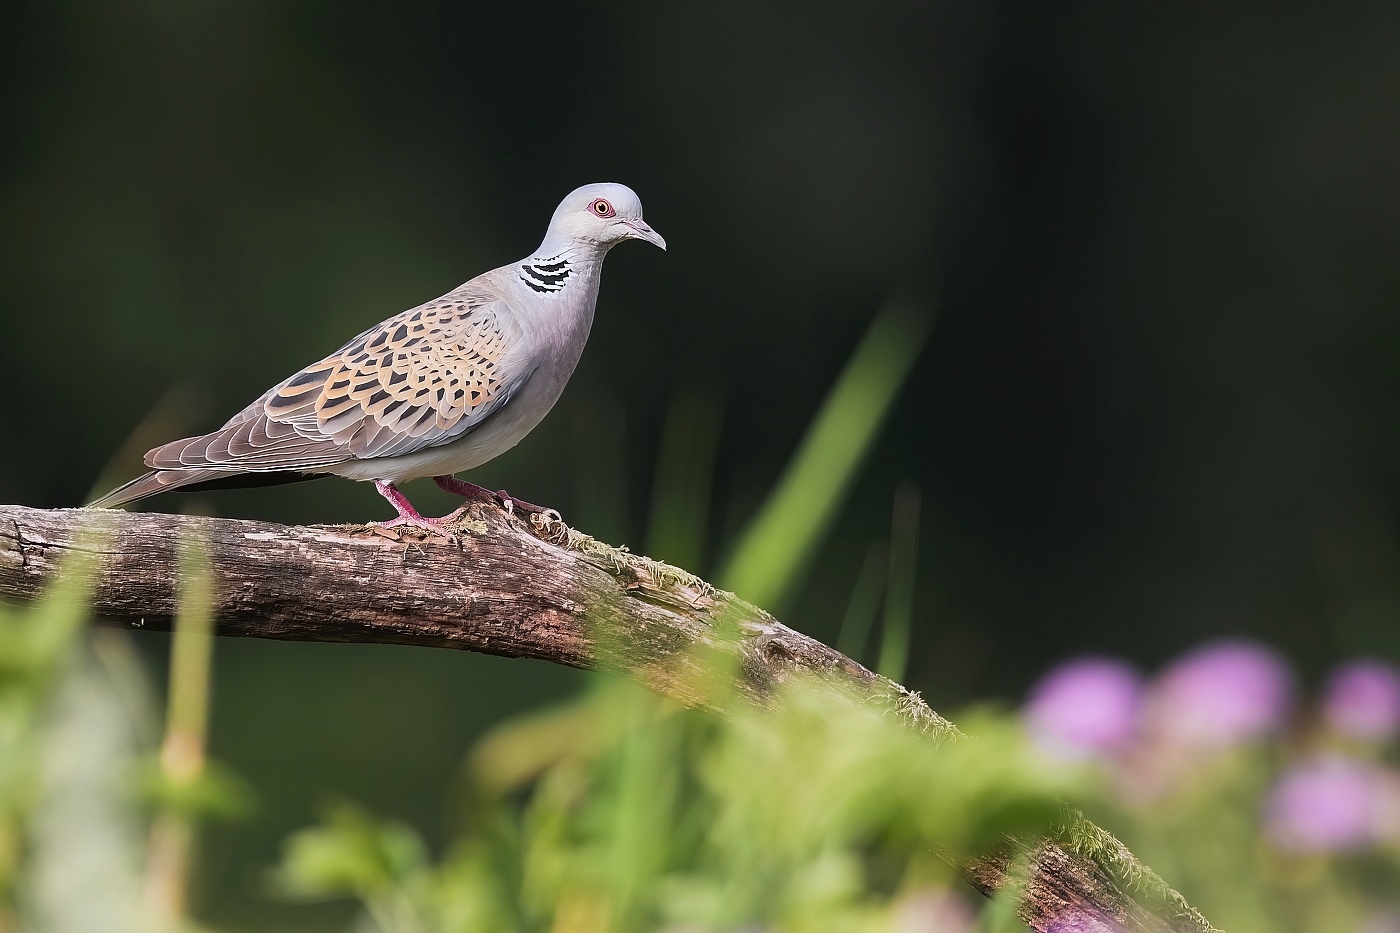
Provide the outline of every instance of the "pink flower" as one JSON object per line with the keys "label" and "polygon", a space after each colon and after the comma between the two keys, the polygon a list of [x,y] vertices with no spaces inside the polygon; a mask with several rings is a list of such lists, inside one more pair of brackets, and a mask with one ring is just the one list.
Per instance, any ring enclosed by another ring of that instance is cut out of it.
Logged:
{"label": "pink flower", "polygon": [[1151,688],[1149,701],[1155,726],[1160,733],[1181,744],[1206,748],[1231,746],[1273,731],[1281,725],[1291,704],[1291,678],[1287,666],[1273,650],[1249,641],[1219,641],[1200,646],[1177,660],[1162,673]]}
{"label": "pink flower", "polygon": [[1338,733],[1363,740],[1383,740],[1394,736],[1400,728],[1400,672],[1393,666],[1374,659],[1359,659],[1337,668],[1333,673],[1324,691],[1323,716],[1330,727]]}
{"label": "pink flower", "polygon": [[1281,777],[1270,792],[1265,805],[1265,821],[1268,834],[1280,848],[1298,851],[1346,851],[1362,848],[1378,841],[1378,833],[1386,824],[1387,790],[1384,772],[1372,765],[1341,756],[1329,756],[1292,768]]}
{"label": "pink flower", "polygon": [[1109,753],[1124,747],[1135,736],[1141,706],[1142,682],[1138,673],[1125,662],[1110,658],[1086,657],[1067,662],[1051,670],[1032,689],[1024,714],[1028,730],[1041,745],[1060,755],[1072,758]]}

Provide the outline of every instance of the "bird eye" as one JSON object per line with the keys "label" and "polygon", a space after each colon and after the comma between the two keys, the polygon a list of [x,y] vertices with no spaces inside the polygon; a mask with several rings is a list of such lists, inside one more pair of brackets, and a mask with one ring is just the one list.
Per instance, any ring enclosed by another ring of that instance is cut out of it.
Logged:
{"label": "bird eye", "polygon": [[608,200],[598,199],[590,204],[590,210],[598,216],[605,218],[614,216],[615,212]]}

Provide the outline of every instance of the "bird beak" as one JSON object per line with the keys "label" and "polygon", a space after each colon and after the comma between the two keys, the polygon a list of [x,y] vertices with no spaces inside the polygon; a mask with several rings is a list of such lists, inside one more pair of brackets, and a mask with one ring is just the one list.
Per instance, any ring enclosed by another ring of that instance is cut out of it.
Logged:
{"label": "bird beak", "polygon": [[636,221],[625,221],[624,224],[631,232],[629,236],[652,244],[660,248],[664,251],[667,249],[665,240],[645,222],[638,220]]}

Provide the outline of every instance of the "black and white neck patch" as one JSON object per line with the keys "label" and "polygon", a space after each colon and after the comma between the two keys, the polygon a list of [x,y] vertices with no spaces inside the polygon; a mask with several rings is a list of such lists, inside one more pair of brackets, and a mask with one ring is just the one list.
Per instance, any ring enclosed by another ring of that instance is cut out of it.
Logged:
{"label": "black and white neck patch", "polygon": [[534,290],[541,293],[557,292],[563,289],[572,271],[568,259],[557,256],[552,258],[521,265],[520,280]]}

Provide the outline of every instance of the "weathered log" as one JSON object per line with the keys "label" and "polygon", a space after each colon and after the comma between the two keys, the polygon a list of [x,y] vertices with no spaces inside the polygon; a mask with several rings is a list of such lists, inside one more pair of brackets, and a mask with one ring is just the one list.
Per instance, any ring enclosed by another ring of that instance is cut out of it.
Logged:
{"label": "weathered log", "polygon": [[[686,704],[704,703],[696,685],[704,682],[704,648],[738,654],[736,689],[758,702],[794,671],[811,675],[861,702],[886,704],[920,730],[945,739],[959,735],[954,726],[928,708],[918,695],[683,570],[604,545],[569,528],[548,513],[510,513],[489,503],[468,505],[456,539],[401,535],[364,526],[287,526],[249,521],[99,510],[42,510],[0,505],[0,600],[27,601],[38,596],[70,553],[89,552],[102,567],[93,587],[93,609],[100,623],[166,631],[173,625],[182,546],[197,541],[214,575],[214,618],[218,634],[279,639],[417,645],[459,648],[510,657],[534,658],[575,667],[614,669]],[[1011,863],[1024,859],[1028,872],[1017,913],[1034,929],[1206,933],[1214,928],[1111,836],[1072,812],[1059,835],[968,862],[963,875],[988,895],[1009,881]]]}

